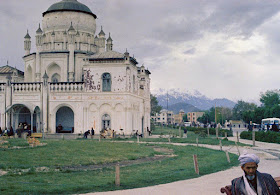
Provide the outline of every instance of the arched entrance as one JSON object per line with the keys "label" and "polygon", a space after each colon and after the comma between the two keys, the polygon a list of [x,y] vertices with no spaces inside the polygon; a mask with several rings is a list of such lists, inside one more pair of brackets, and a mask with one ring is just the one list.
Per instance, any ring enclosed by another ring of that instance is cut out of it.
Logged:
{"label": "arched entrance", "polygon": [[60,108],[59,108],[56,113],[56,133],[74,133],[74,113],[70,107],[65,106]]}
{"label": "arched entrance", "polygon": [[102,130],[106,129],[111,128],[111,120],[110,115],[106,114],[105,113],[102,117]]}
{"label": "arched entrance", "polygon": [[24,131],[31,130],[31,132],[39,132],[41,131],[40,126],[40,109],[38,106],[36,107],[31,103],[19,104],[19,103],[10,106],[6,108],[6,113],[7,121],[5,125],[8,128],[12,127],[14,131],[19,130],[17,129]]}

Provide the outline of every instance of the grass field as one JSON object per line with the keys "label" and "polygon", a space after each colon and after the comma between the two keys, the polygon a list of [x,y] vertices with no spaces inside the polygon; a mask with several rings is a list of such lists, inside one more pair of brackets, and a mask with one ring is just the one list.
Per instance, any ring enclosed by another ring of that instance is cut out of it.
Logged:
{"label": "grass field", "polygon": [[[231,163],[228,163],[224,152],[190,146],[155,145],[151,144],[119,143],[90,140],[64,140],[58,141],[46,140],[47,145],[41,147],[21,149],[0,149],[0,165],[1,169],[9,173],[0,177],[0,194],[71,194],[134,188],[154,185],[197,177],[193,165],[193,154],[197,154],[200,171],[200,176],[229,168],[238,164],[236,155],[230,154],[231,159]],[[114,166],[105,166],[109,163],[116,162],[121,162],[124,160],[134,160],[145,157],[151,157],[159,154],[164,155],[169,154],[171,150],[173,157],[169,157],[159,160],[143,162],[137,165],[133,164],[121,167],[121,186],[117,188],[114,184],[115,175]],[[102,168],[95,170],[80,169],[72,170],[65,168],[73,166],[84,167],[97,164],[104,165]],[[39,167],[47,167],[47,171],[39,172],[35,170]],[[13,145],[16,145],[17,140],[13,140]]]}

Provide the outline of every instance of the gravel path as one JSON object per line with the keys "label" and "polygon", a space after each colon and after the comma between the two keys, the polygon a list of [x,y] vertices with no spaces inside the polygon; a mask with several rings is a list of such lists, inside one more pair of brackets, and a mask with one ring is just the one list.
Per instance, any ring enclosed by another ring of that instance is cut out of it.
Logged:
{"label": "gravel path", "polygon": [[[175,182],[171,183],[148,187],[143,188],[139,188],[127,190],[123,190],[110,192],[90,193],[88,194],[107,195],[147,195],[171,195],[175,194],[202,195],[215,195],[220,194],[220,188],[230,184],[231,180],[242,175],[241,167],[237,166],[227,170],[203,176],[198,178],[180,181]],[[242,154],[245,150],[251,153],[255,153],[260,157],[260,161],[258,170],[261,172],[265,172],[270,174],[274,177],[280,176],[280,144],[276,144],[260,142],[256,142],[256,147],[240,147],[239,149]],[[238,154],[237,148],[230,146],[224,147],[223,146],[223,150],[228,150],[232,153]],[[219,150],[220,148],[219,146],[207,145],[198,145],[200,146],[214,149]],[[240,139],[240,143],[252,144],[252,141]],[[237,139],[233,137],[228,139],[235,141]],[[175,144],[178,145],[186,145],[186,144]],[[194,144],[187,144],[190,145]]]}

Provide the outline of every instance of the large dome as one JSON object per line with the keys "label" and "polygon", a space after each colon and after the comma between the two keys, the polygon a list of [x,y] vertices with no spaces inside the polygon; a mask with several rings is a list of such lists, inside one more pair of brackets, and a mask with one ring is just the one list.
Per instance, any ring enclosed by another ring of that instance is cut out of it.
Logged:
{"label": "large dome", "polygon": [[51,5],[47,11],[43,13],[43,19],[42,23],[43,31],[46,33],[54,31],[57,32],[61,32],[68,31],[71,25],[72,24],[75,30],[77,30],[80,32],[85,33],[89,33],[94,36],[96,29],[96,15],[92,13],[90,9],[85,5],[81,3],[76,0],[63,0],[59,2],[52,5]]}
{"label": "large dome", "polygon": [[93,14],[91,10],[85,5],[81,3],[76,0],[61,0],[63,1],[54,4],[49,7],[47,11],[43,13],[43,16],[48,13],[52,12],[63,11],[74,11],[86,13],[92,15],[95,19],[97,18],[95,14]]}

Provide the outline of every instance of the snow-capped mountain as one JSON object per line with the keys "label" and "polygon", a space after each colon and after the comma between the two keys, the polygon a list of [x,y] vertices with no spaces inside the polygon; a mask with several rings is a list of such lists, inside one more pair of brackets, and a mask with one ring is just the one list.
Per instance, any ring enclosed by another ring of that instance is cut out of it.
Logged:
{"label": "snow-capped mountain", "polygon": [[[217,106],[221,106],[226,107],[233,108],[236,103],[230,100],[225,98],[221,98],[211,99],[202,94],[198,91],[197,90],[193,91],[187,91],[183,92],[178,89],[172,89],[167,92],[168,91],[163,89],[160,89],[152,91],[152,94],[156,96],[159,103],[163,108],[167,108],[167,98],[168,100],[168,106],[170,111],[171,109],[173,104],[183,103],[187,104],[192,105],[198,109],[199,110],[207,110],[216,105]],[[191,112],[186,110],[185,110],[182,108],[185,112]]]}

